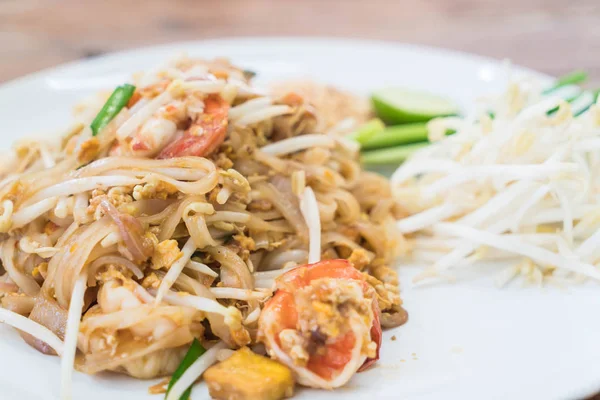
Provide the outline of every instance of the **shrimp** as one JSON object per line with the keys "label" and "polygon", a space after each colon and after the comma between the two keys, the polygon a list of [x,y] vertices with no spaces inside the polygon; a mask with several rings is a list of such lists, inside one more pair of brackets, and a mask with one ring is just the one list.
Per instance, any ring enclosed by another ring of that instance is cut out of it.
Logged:
{"label": "shrimp", "polygon": [[82,320],[78,342],[78,347],[84,355],[79,368],[88,373],[95,373],[105,370],[125,373],[135,377],[146,379],[172,374],[182,358],[189,343],[195,337],[203,337],[203,328],[201,324],[204,316],[193,308],[162,305],[158,307],[154,306],[152,297],[138,284],[113,268],[109,268],[107,272],[101,273],[99,279],[102,283],[98,291],[97,303],[86,312]]}
{"label": "shrimp", "polygon": [[[147,299],[144,299],[140,294],[141,289],[132,281],[126,281],[122,284],[116,280],[110,280],[103,284],[100,289],[98,295],[98,304],[101,310],[104,315],[117,313],[124,310],[131,309],[139,309],[142,305],[147,304]],[[178,327],[174,320],[166,316],[158,316],[161,314],[156,313],[158,317],[150,318],[147,315],[142,319],[131,324],[129,329],[132,334],[137,337],[159,339],[174,331]]]}
{"label": "shrimp", "polygon": [[342,386],[358,371],[366,369],[378,360],[381,340],[380,312],[376,294],[360,272],[345,260],[327,260],[315,264],[302,266],[285,273],[276,282],[277,292],[266,304],[259,320],[259,340],[265,344],[270,355],[292,369],[299,383],[312,387],[330,389]]}
{"label": "shrimp", "polygon": [[[178,327],[171,315],[161,312],[165,310],[152,310],[153,297],[138,284],[113,266],[109,266],[107,270],[98,274],[101,283],[97,296],[97,305],[93,307],[93,312],[85,315],[81,330],[86,336],[90,335],[94,339],[102,339],[106,338],[106,332],[98,332],[113,324],[112,328],[119,329],[127,329],[134,337],[159,339],[174,331]],[[104,319],[105,323],[101,328],[92,321],[99,317]],[[143,313],[138,310],[145,310]]]}
{"label": "shrimp", "polygon": [[177,135],[177,125],[186,119],[186,103],[179,100],[175,100],[159,108],[154,115],[150,118],[131,136],[118,141],[116,143],[111,150],[111,155],[118,156],[153,157]]}
{"label": "shrimp", "polygon": [[185,131],[183,135],[175,139],[160,152],[157,158],[162,159],[187,156],[207,157],[219,147],[223,142],[227,133],[229,104],[223,98],[218,95],[209,95],[204,101],[204,112],[198,116],[189,128]]}
{"label": "shrimp", "polygon": [[147,121],[133,138],[130,144],[130,149],[133,155],[143,157],[149,157],[155,155],[175,134],[177,130],[177,126],[173,121],[166,119],[153,118]]}

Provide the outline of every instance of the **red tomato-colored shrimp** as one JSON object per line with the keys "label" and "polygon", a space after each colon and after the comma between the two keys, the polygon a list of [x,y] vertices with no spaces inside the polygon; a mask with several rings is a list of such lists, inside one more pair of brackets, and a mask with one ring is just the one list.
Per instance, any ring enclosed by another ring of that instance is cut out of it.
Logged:
{"label": "red tomato-colored shrimp", "polygon": [[357,371],[361,371],[377,361],[381,344],[380,312],[374,290],[368,285],[361,273],[345,260],[328,260],[313,264],[299,267],[282,275],[277,281],[277,292],[265,305],[259,321],[259,336],[266,346],[270,355],[289,366],[294,372],[299,383],[313,387],[330,389],[344,385]]}
{"label": "red tomato-colored shrimp", "polygon": [[192,124],[183,135],[177,138],[163,149],[159,154],[157,158],[164,159],[187,156],[193,156],[204,157],[208,156],[217,149],[223,142],[226,135],[228,124],[228,112],[230,107],[228,103],[218,95],[209,95],[204,101],[204,111]]}

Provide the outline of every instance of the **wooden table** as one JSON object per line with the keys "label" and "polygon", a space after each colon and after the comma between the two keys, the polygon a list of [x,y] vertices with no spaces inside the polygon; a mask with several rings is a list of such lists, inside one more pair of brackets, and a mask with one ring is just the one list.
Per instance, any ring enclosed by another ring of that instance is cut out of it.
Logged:
{"label": "wooden table", "polygon": [[0,0],[0,82],[68,61],[97,55],[107,52],[147,45],[185,40],[233,36],[268,35],[294,35],[355,37],[390,40],[445,47],[503,59],[557,76],[579,67],[591,73],[590,86],[600,86],[600,0],[203,0]]}
{"label": "wooden table", "polygon": [[305,35],[358,37],[416,43],[456,49],[499,58],[508,58],[516,63],[556,75],[578,68],[589,71],[592,77],[591,84],[600,84],[600,0],[209,0],[0,0],[0,82],[67,61],[117,50],[173,41],[232,36],[265,35]]}

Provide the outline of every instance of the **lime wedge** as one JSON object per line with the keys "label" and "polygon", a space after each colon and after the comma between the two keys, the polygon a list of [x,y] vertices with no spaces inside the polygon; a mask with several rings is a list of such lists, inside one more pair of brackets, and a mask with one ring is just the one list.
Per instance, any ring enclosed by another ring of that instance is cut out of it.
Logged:
{"label": "lime wedge", "polygon": [[424,122],[436,117],[454,115],[459,112],[458,106],[446,98],[428,93],[400,88],[386,88],[377,91],[372,94],[372,101],[378,117],[388,124],[399,124],[413,122]]}

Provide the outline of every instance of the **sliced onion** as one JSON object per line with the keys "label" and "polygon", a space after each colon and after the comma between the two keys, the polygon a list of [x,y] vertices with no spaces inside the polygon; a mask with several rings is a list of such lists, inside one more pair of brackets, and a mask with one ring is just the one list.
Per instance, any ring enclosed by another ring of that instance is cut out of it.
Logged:
{"label": "sliced onion", "polygon": [[99,203],[102,208],[118,227],[121,237],[133,261],[142,262],[148,259],[153,254],[153,247],[151,242],[144,237],[144,229],[140,222],[135,218],[127,214],[119,212],[107,199],[104,199]]}

